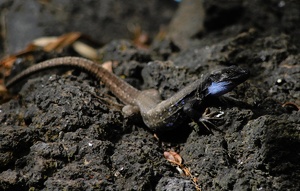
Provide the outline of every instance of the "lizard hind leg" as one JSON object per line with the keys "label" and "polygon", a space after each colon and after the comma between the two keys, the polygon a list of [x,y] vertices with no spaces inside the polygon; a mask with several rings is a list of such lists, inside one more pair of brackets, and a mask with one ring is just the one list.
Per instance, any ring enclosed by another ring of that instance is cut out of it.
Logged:
{"label": "lizard hind leg", "polygon": [[143,95],[145,95],[152,98],[153,100],[157,100],[157,102],[160,102],[162,100],[160,94],[158,90],[154,89],[147,89],[149,90],[144,90],[142,91]]}
{"label": "lizard hind leg", "polygon": [[[147,89],[149,90],[145,90],[141,91],[140,95],[140,99],[142,97],[148,97],[149,100],[150,98],[151,104],[151,105],[155,105],[155,103],[159,103],[161,101],[161,97],[158,91],[154,89]],[[122,111],[125,117],[129,117],[134,115],[140,113],[141,108],[139,106],[131,105],[125,105],[122,109]],[[143,98],[144,101],[148,99]]]}
{"label": "lizard hind leg", "polygon": [[123,113],[125,117],[130,117],[136,114],[140,113],[140,110],[138,106],[130,105],[125,105],[122,109],[122,113]]}

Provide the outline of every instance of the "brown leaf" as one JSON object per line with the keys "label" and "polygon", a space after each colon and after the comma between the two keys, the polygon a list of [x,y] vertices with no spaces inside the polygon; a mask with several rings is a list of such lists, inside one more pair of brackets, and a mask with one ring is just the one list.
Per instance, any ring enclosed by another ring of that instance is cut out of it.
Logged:
{"label": "brown leaf", "polygon": [[168,161],[177,165],[181,165],[182,163],[182,159],[180,155],[173,151],[168,151],[170,152],[165,151],[167,152],[164,152],[164,156]]}

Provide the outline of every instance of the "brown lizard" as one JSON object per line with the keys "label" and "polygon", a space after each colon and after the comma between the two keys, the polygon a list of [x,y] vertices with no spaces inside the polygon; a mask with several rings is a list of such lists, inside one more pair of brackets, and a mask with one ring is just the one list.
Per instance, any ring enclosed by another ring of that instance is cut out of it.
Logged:
{"label": "brown lizard", "polygon": [[[161,101],[158,97],[148,91],[141,91],[133,87],[112,73],[103,68],[95,62],[79,57],[62,57],[48,60],[34,65],[23,71],[7,82],[6,86],[9,88],[23,79],[39,71],[60,67],[70,67],[80,69],[92,75],[103,82],[108,87],[112,93],[124,103],[133,108],[137,108],[142,116],[144,122],[151,130],[160,131],[170,129],[176,126],[176,120],[185,113],[195,120],[199,120],[205,108],[210,105],[209,101],[211,97],[218,97],[228,92],[247,79],[249,75],[248,71],[234,66],[225,68],[207,75],[205,78],[196,80],[182,89],[166,100]],[[123,109],[127,114],[130,113],[128,109]]]}

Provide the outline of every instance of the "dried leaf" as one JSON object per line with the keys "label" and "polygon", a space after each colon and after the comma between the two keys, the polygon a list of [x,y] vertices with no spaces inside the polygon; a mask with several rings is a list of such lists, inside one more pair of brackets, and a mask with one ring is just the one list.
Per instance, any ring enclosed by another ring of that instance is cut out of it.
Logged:
{"label": "dried leaf", "polygon": [[71,32],[73,33],[68,33],[61,36],[55,41],[50,43],[44,47],[44,51],[49,52],[54,50],[58,51],[61,50],[67,46],[71,45],[73,43],[78,39],[81,37],[81,33],[77,32]]}
{"label": "dried leaf", "polygon": [[93,59],[97,59],[98,54],[96,49],[80,41],[77,41],[72,44],[74,45],[72,45],[75,51],[80,54],[80,55],[93,60]]}
{"label": "dried leaf", "polygon": [[283,104],[282,103],[282,107],[287,107],[287,106],[295,108],[295,110],[299,110],[298,111],[300,110],[300,106],[299,106],[295,103],[291,102],[287,102]]}
{"label": "dried leaf", "polygon": [[48,44],[53,43],[57,41],[58,37],[43,37],[39,38],[38,38],[34,40],[33,40],[32,44],[36,46],[43,47],[47,46]]}
{"label": "dried leaf", "polygon": [[113,71],[112,67],[114,63],[113,61],[106,61],[108,62],[104,62],[101,66],[110,72],[113,73]]}
{"label": "dried leaf", "polygon": [[180,155],[173,151],[168,151],[170,152],[164,152],[164,156],[168,161],[177,165],[181,165],[182,163],[182,159]]}

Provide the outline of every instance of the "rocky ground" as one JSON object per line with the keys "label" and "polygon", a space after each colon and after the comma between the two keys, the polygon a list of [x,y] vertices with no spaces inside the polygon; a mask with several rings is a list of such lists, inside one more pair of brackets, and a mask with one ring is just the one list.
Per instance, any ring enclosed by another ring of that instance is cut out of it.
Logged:
{"label": "rocky ground", "polygon": [[[2,21],[7,21],[1,24],[2,34],[1,55],[7,55],[24,48],[27,43],[40,36],[59,35],[71,31],[80,31],[99,42],[98,52],[102,61],[115,60],[120,63],[114,67],[114,73],[124,77],[126,81],[139,89],[158,89],[164,100],[192,81],[217,68],[232,65],[237,65],[250,71],[251,78],[228,94],[245,104],[233,105],[222,102],[218,105],[209,109],[223,114],[216,120],[212,120],[218,130],[213,129],[210,134],[202,124],[197,125],[189,120],[178,129],[171,131],[154,133],[145,126],[139,116],[128,118],[124,117],[121,111],[123,104],[101,84],[87,74],[76,70],[59,75],[49,71],[41,77],[31,79],[22,87],[20,92],[9,100],[3,100],[0,106],[0,190],[196,190],[191,178],[180,174],[176,167],[164,158],[164,152],[172,150],[178,153],[202,190],[300,190],[300,184],[300,98],[300,3],[293,1],[253,1],[249,0],[237,1],[202,1],[205,12],[204,30],[190,37],[182,44],[168,38],[156,39],[160,26],[167,26],[178,6],[175,1],[140,1],[136,0],[125,3],[121,1],[75,1],[69,2],[51,1],[50,5],[45,1],[5,1],[0,3]],[[138,23],[152,40],[147,46],[142,48],[132,41],[131,34],[128,30],[128,23]],[[35,51],[32,60],[37,62],[57,56],[76,55],[73,51],[68,49],[59,53],[46,53],[40,50]],[[17,70],[22,70],[27,61],[21,58],[16,61]],[[24,25],[29,18],[31,26]]]}

